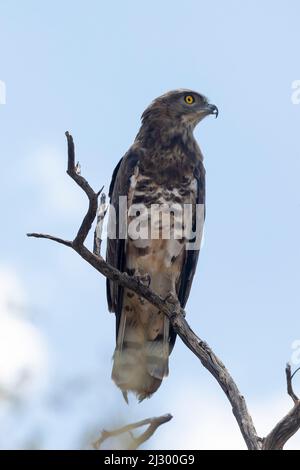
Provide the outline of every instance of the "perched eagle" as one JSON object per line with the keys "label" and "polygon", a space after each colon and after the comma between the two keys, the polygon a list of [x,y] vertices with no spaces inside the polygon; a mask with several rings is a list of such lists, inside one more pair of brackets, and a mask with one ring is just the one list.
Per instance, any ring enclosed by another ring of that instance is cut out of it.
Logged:
{"label": "perched eagle", "polygon": [[[107,262],[120,270],[138,277],[164,299],[170,294],[177,296],[182,307],[186,305],[195,271],[200,247],[187,251],[188,238],[185,233],[179,238],[161,236],[165,228],[161,217],[158,224],[159,237],[151,237],[151,233],[144,237],[128,236],[119,236],[133,219],[130,207],[143,205],[150,212],[151,207],[188,205],[192,207],[193,227],[195,223],[196,205],[205,205],[205,172],[201,151],[193,135],[194,127],[205,117],[211,114],[218,115],[217,107],[209,103],[203,95],[189,90],[176,90],[167,93],[154,100],[142,115],[142,125],[133,144],[114,170],[109,192],[111,206],[114,208],[114,216],[109,216],[109,225],[116,224],[115,237],[108,236],[107,255]],[[112,375],[113,380],[122,391],[126,401],[128,391],[134,392],[140,400],[151,396],[159,387],[163,379],[168,373],[168,359],[175,342],[176,334],[163,314],[148,302],[131,291],[120,287],[108,279],[107,284],[107,297],[109,310],[116,313],[116,345]],[[126,197],[128,208],[125,223],[120,222],[120,200]],[[173,232],[177,223],[173,213],[169,219]]]}

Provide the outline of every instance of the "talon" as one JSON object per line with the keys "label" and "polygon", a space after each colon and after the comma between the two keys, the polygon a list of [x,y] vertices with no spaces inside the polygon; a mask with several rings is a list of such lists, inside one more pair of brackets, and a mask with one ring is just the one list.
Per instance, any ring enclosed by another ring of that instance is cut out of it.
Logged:
{"label": "talon", "polygon": [[147,283],[147,284],[148,289],[151,283],[151,278],[149,274],[146,275],[145,283]]}
{"label": "talon", "polygon": [[136,278],[139,284],[141,284],[149,288],[149,287],[151,283],[151,278],[149,274],[145,274],[147,275],[140,275],[136,276]]}
{"label": "talon", "polygon": [[165,302],[169,303],[173,305],[176,305],[178,302],[178,298],[170,292],[170,294],[169,292],[165,299]]}

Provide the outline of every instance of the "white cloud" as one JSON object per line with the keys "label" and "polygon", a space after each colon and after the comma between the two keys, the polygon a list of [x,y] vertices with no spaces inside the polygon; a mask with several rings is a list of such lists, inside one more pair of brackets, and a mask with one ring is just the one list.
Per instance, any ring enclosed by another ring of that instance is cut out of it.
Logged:
{"label": "white cloud", "polygon": [[40,374],[45,370],[47,360],[44,342],[40,332],[21,315],[15,312],[16,308],[22,306],[26,301],[26,295],[19,279],[15,272],[10,268],[4,267],[0,267],[0,386],[6,390],[14,389],[20,382],[26,378],[30,379],[26,383],[34,384],[40,378]]}
{"label": "white cloud", "polygon": [[75,184],[66,174],[66,166],[67,164],[66,157],[56,150],[45,146],[26,159],[23,175],[27,183],[29,182],[37,191],[39,199],[46,211],[54,212],[56,215],[65,214],[77,215],[86,209],[86,201],[82,192],[77,188]]}

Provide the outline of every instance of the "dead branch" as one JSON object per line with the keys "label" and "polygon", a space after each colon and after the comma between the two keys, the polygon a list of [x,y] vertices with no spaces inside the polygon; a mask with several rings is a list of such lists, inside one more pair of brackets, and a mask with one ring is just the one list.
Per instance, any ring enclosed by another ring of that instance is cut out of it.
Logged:
{"label": "dead branch", "polygon": [[28,238],[29,237],[40,238],[48,239],[56,242],[60,244],[62,244],[66,246],[71,247],[73,246],[73,242],[71,241],[66,240],[53,236],[47,234],[37,233],[27,233]]}
{"label": "dead branch", "polygon": [[[103,430],[99,438],[92,444],[95,449],[100,449],[103,442],[109,438],[114,437],[121,435],[125,433],[129,433],[131,437],[131,442],[126,450],[135,450],[139,447],[151,437],[155,432],[159,426],[168,422],[172,419],[172,415],[168,414],[161,416],[147,419],[134,423],[125,426],[115,430],[111,431]],[[132,431],[135,429],[142,427],[148,425],[148,427],[139,437],[134,437]]]}
{"label": "dead branch", "polygon": [[293,399],[295,405],[296,404],[299,402],[299,399],[293,390],[292,380],[295,375],[300,369],[299,367],[292,375],[290,364],[287,364],[286,369],[287,390],[288,393],[291,398]]}
{"label": "dead branch", "polygon": [[102,192],[99,207],[97,211],[97,215],[96,226],[94,233],[94,242],[93,253],[96,255],[100,256],[101,252],[102,236],[103,226],[104,220],[108,207],[106,203],[106,195]]}
{"label": "dead branch", "polygon": [[[265,440],[258,437],[244,398],[230,374],[222,362],[214,353],[210,347],[194,333],[185,319],[185,312],[181,307],[177,299],[169,295],[165,300],[143,284],[136,278],[118,270],[107,263],[96,249],[96,254],[89,250],[84,244],[87,236],[97,215],[98,203],[98,198],[103,189],[96,193],[85,179],[78,173],[78,165],[75,167],[75,150],[72,136],[66,131],[68,146],[68,166],[67,173],[80,187],[87,195],[89,202],[88,210],[84,218],[76,236],[73,241],[64,240],[47,234],[34,233],[26,234],[30,237],[45,238],[63,244],[74,249],[80,256],[100,273],[109,279],[117,283],[124,288],[128,288],[147,300],[165,314],[169,319],[174,329],[188,348],[198,357],[202,364],[215,378],[223,390],[232,406],[232,410],[246,444],[249,450],[256,450],[267,449],[270,441],[270,435]],[[295,423],[300,424],[300,419],[295,410],[297,403],[294,408],[274,429],[270,434],[272,434],[279,425],[280,429],[289,424],[290,437],[297,431]],[[286,418],[292,413],[292,420]]]}
{"label": "dead branch", "polygon": [[292,409],[274,428],[268,435],[264,440],[263,445],[263,450],[282,450],[287,441],[299,430],[300,426],[300,402],[298,398],[295,394],[293,390],[292,381],[293,377],[298,369],[292,375],[291,370],[291,366],[287,363],[286,370],[287,390],[289,395],[293,399],[294,405]]}

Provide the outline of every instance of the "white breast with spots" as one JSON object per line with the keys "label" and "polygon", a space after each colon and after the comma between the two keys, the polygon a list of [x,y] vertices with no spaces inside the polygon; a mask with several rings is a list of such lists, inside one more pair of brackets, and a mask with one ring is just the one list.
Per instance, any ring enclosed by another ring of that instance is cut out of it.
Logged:
{"label": "white breast with spots", "polygon": [[158,291],[175,290],[176,281],[181,270],[185,254],[185,233],[184,204],[190,204],[195,205],[197,189],[197,180],[193,178],[180,187],[162,187],[147,176],[142,175],[137,166],[130,180],[130,188],[128,202],[129,209],[128,222],[129,235],[126,245],[127,268],[142,276],[148,274],[151,278],[151,287]]}

